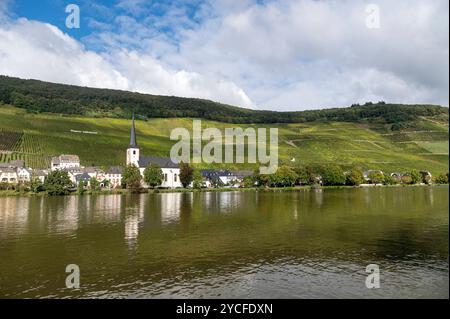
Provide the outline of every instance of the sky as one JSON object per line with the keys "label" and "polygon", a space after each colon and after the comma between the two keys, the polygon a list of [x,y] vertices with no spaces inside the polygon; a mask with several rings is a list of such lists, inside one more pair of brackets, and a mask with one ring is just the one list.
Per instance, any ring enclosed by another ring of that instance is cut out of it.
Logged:
{"label": "sky", "polygon": [[[432,104],[449,105],[449,4],[448,0],[248,0],[177,0],[169,1],[133,0],[0,0],[0,74],[82,86],[118,89],[153,94],[203,98],[248,108],[286,111],[349,106],[354,103],[377,102]],[[78,5],[80,23],[74,27],[74,11],[65,12],[69,4]]]}

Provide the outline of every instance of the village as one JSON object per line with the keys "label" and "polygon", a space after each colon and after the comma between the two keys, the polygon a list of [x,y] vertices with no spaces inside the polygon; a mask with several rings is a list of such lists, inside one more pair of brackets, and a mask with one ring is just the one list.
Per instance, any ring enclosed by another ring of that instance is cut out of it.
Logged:
{"label": "village", "polygon": [[[34,169],[26,166],[24,160],[14,160],[7,163],[0,163],[0,190],[18,189],[20,185],[25,185],[35,182],[43,185],[50,174],[55,171],[66,172],[73,190],[80,189],[116,189],[129,188],[123,177],[126,167],[135,167],[140,171],[139,188],[159,188],[166,189],[189,188],[232,188],[261,186],[278,187],[305,185],[331,186],[335,185],[368,186],[403,184],[430,184],[434,182],[440,184],[448,183],[448,175],[439,176],[435,178],[427,171],[395,172],[387,174],[380,170],[351,170],[339,172],[329,172],[332,178],[317,173],[305,171],[297,172],[286,166],[279,167],[278,172],[268,177],[262,177],[253,171],[247,170],[207,169],[198,170],[196,182],[191,176],[187,184],[181,179],[180,164],[173,162],[170,157],[141,156],[139,147],[136,140],[135,122],[133,117],[130,134],[130,142],[126,152],[126,166],[112,166],[106,169],[99,167],[85,167],[81,165],[79,156],[72,154],[62,154],[58,156],[52,157],[50,167],[46,169]],[[160,172],[160,178],[156,184],[148,185],[145,180],[145,172],[148,167],[156,167]],[[193,169],[189,172],[192,176]]]}

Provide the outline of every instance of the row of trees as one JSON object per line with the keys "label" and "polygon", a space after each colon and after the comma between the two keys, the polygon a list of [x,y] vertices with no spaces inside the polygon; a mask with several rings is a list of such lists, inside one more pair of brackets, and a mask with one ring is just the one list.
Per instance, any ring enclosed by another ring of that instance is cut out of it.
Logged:
{"label": "row of trees", "polygon": [[[432,182],[427,176],[423,176],[418,170],[412,170],[399,178],[394,177],[389,174],[384,174],[380,171],[372,171],[367,175],[367,181],[361,168],[355,167],[348,171],[344,171],[339,165],[326,165],[324,166],[299,166],[295,167],[283,166],[279,167],[276,173],[268,175],[259,174],[259,169],[255,170],[253,175],[245,177],[241,183],[241,187],[286,187],[298,185],[314,185],[337,186],[343,185],[354,186],[358,186],[364,183],[391,185],[402,183],[403,184],[413,184],[424,183],[428,184]],[[180,163],[180,181],[185,188],[192,183],[194,189],[203,187],[203,181],[200,171],[192,168],[189,164]],[[130,189],[140,189],[142,178],[138,168],[132,165],[125,167],[122,180],[126,187]],[[144,170],[143,181],[151,188],[158,187],[163,181],[163,174],[161,169],[157,164],[152,164]],[[440,184],[448,184],[448,173],[439,175],[433,182]]]}
{"label": "row of trees", "polygon": [[[345,172],[340,166],[334,165],[324,166],[299,166],[295,167],[283,166],[279,167],[276,173],[268,175],[260,174],[258,169],[254,171],[253,175],[245,177],[241,183],[240,187],[286,187],[298,185],[314,185],[337,186],[343,185],[358,186],[367,182],[361,169],[357,167]],[[13,185],[5,183],[0,183],[0,190],[14,189],[18,191],[31,191],[36,193],[45,191],[50,195],[64,195],[69,193],[74,186],[65,170],[57,170],[49,173],[46,177],[44,183],[34,178],[28,183]],[[126,166],[122,175],[122,187],[135,191],[141,190],[142,180],[150,187],[154,188],[162,184],[164,177],[162,170],[157,164],[151,164],[145,169],[143,179],[137,166],[131,165]],[[415,169],[397,178],[379,171],[371,171],[367,177],[369,183],[376,184],[392,185],[401,183],[406,184],[430,183],[449,184],[449,174],[440,174],[433,181]],[[204,186],[203,179],[199,170],[192,168],[188,163],[180,163],[180,173],[179,178],[184,188],[192,184],[193,188],[199,189]],[[77,194],[83,194],[88,186],[91,191],[100,191],[100,183],[94,177],[87,182],[82,180],[78,183]]]}
{"label": "row of trees", "polygon": [[421,116],[448,115],[448,108],[431,105],[412,105],[388,104],[382,101],[375,103],[369,102],[363,105],[354,104],[352,107],[305,111],[289,112],[282,112],[245,109],[201,99],[151,95],[105,89],[98,89],[56,84],[33,80],[24,80],[0,75],[0,102],[17,106],[26,109],[30,112],[51,112],[58,113],[92,115],[129,118],[133,110],[144,118],[165,117],[194,117],[234,123],[296,123],[318,121],[334,121],[357,122],[365,120],[387,123],[401,123],[415,120]]}
{"label": "row of trees", "polygon": [[282,187],[300,185],[313,185],[318,184],[328,186],[338,186],[343,185],[354,186],[358,186],[364,183],[390,185],[401,184],[417,184],[422,183],[429,184],[432,182],[439,184],[448,184],[448,173],[439,175],[432,181],[429,176],[423,176],[418,170],[412,170],[404,174],[398,178],[388,174],[384,174],[380,171],[372,171],[367,175],[367,181],[361,168],[355,167],[348,171],[344,171],[339,165],[326,165],[324,166],[303,166],[295,167],[281,166],[275,174],[267,175],[260,175],[257,169],[254,174],[245,178],[243,186],[248,187],[252,185],[271,187]]}
{"label": "row of trees", "polygon": [[[122,175],[122,183],[124,187],[133,190],[140,190],[142,179],[150,188],[154,188],[162,184],[164,177],[162,170],[159,165],[152,163],[144,170],[143,179],[140,173],[139,168],[131,164],[126,166]],[[194,188],[200,188],[204,185],[200,171],[196,170],[188,164],[181,162],[180,165],[180,170],[179,179],[184,188],[188,187],[192,183]]]}
{"label": "row of trees", "polygon": [[[50,195],[68,195],[75,187],[66,171],[62,170],[56,170],[49,173],[46,177],[43,183],[32,175],[30,182],[18,183],[19,184],[0,183],[0,190],[14,190],[20,192],[31,192],[35,193],[46,192]],[[96,178],[92,177],[87,181],[82,180],[78,183],[77,190],[77,194],[84,194],[87,187],[92,191],[100,191],[100,182]],[[102,183],[107,186],[107,180]]]}

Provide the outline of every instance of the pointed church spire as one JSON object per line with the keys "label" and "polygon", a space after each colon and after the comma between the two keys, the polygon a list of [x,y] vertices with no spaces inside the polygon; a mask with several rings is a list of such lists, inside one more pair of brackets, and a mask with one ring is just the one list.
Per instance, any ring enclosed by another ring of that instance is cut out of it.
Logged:
{"label": "pointed church spire", "polygon": [[133,111],[132,120],[132,124],[130,138],[130,143],[129,148],[138,148],[136,141],[135,124],[135,120],[134,113]]}

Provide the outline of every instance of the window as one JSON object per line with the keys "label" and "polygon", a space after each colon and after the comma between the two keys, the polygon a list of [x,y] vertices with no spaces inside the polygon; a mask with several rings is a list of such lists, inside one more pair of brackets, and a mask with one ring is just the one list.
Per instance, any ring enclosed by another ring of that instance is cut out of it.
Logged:
{"label": "window", "polygon": [[167,182],[168,178],[167,173],[165,173],[164,176],[164,181]]}
{"label": "window", "polygon": [[177,174],[174,174],[174,182],[177,182]]}
{"label": "window", "polygon": [[136,151],[134,149],[133,151],[133,155],[136,155]]}

